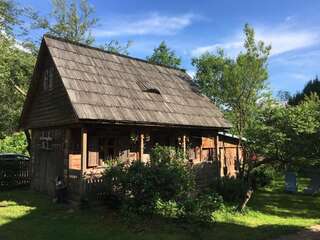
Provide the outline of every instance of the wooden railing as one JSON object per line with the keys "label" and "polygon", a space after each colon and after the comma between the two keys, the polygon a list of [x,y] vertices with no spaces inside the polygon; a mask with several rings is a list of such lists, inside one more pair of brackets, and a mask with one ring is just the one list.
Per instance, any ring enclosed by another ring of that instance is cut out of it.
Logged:
{"label": "wooden railing", "polygon": [[31,163],[30,161],[18,160],[4,160],[0,161],[0,188],[1,190],[5,189],[9,189],[17,187],[29,185],[31,180]]}
{"label": "wooden railing", "polygon": [[95,178],[89,178],[85,180],[85,184],[86,192],[90,200],[102,201],[105,200],[106,196],[105,186],[104,184],[103,177],[99,177]]}

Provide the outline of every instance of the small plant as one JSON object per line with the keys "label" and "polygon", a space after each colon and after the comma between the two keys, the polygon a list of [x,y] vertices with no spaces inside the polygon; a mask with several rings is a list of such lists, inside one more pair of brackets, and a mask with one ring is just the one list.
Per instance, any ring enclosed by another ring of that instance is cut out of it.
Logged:
{"label": "small plant", "polygon": [[177,203],[177,202],[172,200],[166,201],[164,201],[159,198],[159,199],[156,200],[155,204],[154,213],[161,216],[165,217],[174,218],[179,218],[179,217],[184,215],[184,210],[182,206]]}
{"label": "small plant", "polygon": [[183,203],[184,206],[185,216],[188,221],[195,222],[200,222],[211,223],[214,221],[213,216],[213,212],[214,212],[220,209],[223,205],[223,200],[221,196],[215,193],[211,194],[206,194],[200,195],[196,197],[190,197],[186,199]]}

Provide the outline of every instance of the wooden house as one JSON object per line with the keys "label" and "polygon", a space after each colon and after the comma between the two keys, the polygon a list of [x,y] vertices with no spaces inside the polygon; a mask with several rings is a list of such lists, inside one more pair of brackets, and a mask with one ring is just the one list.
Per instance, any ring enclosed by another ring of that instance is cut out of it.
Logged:
{"label": "wooden house", "polygon": [[[229,128],[230,124],[224,119],[223,115],[209,99],[202,95],[186,72],[182,70],[149,63],[144,60],[112,53],[84,45],[49,36],[43,37],[36,65],[21,117],[20,127],[31,133],[31,146],[33,171],[32,184],[33,189],[54,194],[54,179],[58,176],[63,176],[68,185],[69,192],[74,195],[78,195],[88,190],[87,183],[98,181],[106,162],[113,159],[124,161],[148,161],[150,151],[155,144],[180,147],[185,153],[187,159],[195,165],[204,162],[218,163],[217,175],[236,174],[236,163],[239,159],[238,142],[218,133]],[[227,158],[226,143],[236,151]]]}

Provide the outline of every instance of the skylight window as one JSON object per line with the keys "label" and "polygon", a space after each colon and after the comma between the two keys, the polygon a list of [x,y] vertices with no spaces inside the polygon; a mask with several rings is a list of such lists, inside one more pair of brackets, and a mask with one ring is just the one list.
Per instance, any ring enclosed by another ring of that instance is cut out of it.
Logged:
{"label": "skylight window", "polygon": [[137,81],[137,84],[143,92],[146,92],[153,93],[161,95],[160,89],[152,83],[151,82],[141,81]]}

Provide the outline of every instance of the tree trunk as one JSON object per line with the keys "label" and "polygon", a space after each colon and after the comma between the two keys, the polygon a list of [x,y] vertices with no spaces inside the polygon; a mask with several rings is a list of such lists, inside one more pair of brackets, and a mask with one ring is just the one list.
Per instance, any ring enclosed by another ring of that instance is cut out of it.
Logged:
{"label": "tree trunk", "polygon": [[237,209],[237,211],[240,211],[241,212],[246,208],[247,204],[251,198],[253,194],[253,192],[254,192],[252,187],[250,187],[246,192],[245,196],[243,200],[239,205]]}

